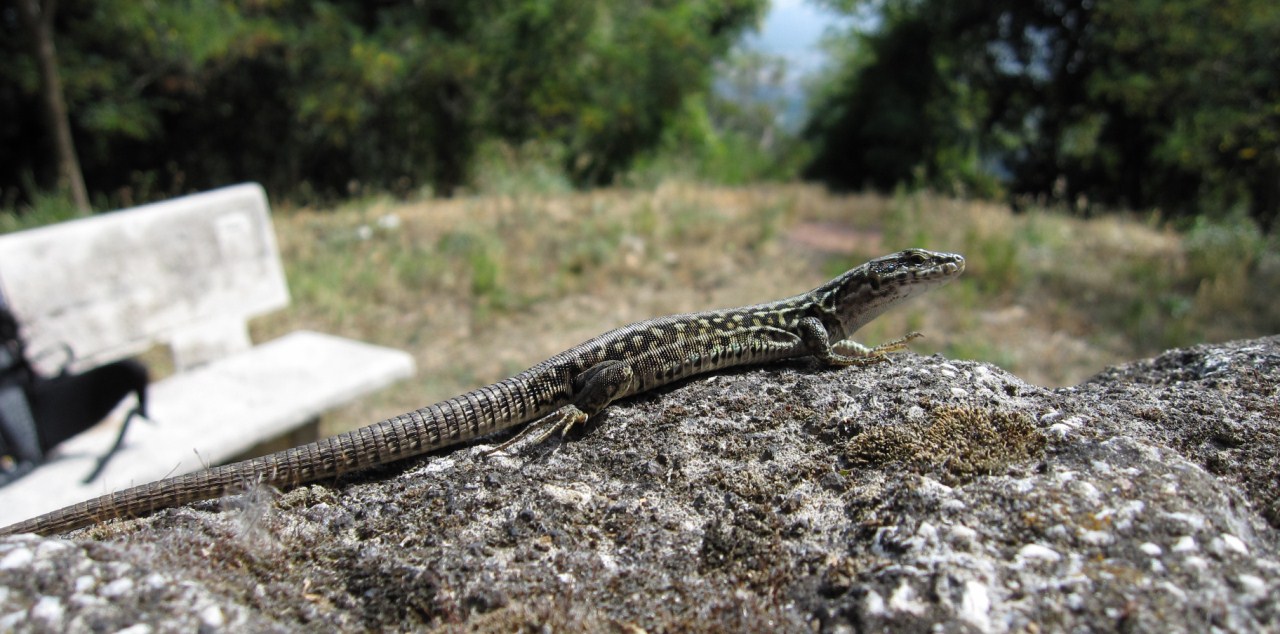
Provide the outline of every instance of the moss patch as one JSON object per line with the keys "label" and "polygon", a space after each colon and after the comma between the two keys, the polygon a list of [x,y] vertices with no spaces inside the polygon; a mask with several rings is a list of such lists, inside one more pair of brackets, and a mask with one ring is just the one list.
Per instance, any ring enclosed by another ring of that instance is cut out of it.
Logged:
{"label": "moss patch", "polygon": [[1043,453],[1047,440],[1025,413],[964,406],[945,406],[932,409],[926,422],[913,425],[875,427],[860,434],[845,443],[844,457],[853,467],[899,465],[910,471],[939,473],[945,483],[952,485],[965,483],[978,476],[998,474],[1011,465],[1030,461]]}

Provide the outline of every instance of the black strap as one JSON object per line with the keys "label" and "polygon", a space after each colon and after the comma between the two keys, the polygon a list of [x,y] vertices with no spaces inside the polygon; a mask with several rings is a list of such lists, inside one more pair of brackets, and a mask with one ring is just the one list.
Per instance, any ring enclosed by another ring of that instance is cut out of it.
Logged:
{"label": "black strap", "polygon": [[25,390],[33,375],[24,355],[23,343],[19,336],[17,322],[0,294],[0,485],[21,477],[42,461],[44,453],[41,447],[35,419],[30,407]]}
{"label": "black strap", "polygon": [[19,462],[38,461],[42,460],[44,454],[40,446],[35,420],[32,414],[23,389],[17,383],[0,387],[0,427],[8,454]]}
{"label": "black strap", "polygon": [[120,429],[115,441],[110,449],[98,459],[97,463],[93,469],[85,478],[82,483],[89,484],[99,476],[120,448],[130,423],[134,417],[140,417],[149,422],[151,421],[145,414],[142,407],[136,407],[129,412]]}
{"label": "black strap", "polygon": [[146,387],[149,381],[147,367],[135,360],[118,361],[77,374],[69,373],[68,367],[73,357],[70,347],[63,345],[67,359],[58,375],[48,378],[40,376],[33,368],[20,335],[16,317],[9,311],[0,295],[0,456],[6,457],[0,464],[0,485],[13,481],[42,462],[47,452],[63,441],[98,423],[129,393],[136,394],[138,404],[125,420],[112,446],[98,461],[85,483],[94,480],[120,448],[129,424],[136,415],[148,420]]}

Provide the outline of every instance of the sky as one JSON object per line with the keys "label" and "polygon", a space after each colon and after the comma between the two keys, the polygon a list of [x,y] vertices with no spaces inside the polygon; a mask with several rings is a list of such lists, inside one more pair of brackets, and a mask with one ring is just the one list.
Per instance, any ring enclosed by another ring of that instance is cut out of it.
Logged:
{"label": "sky", "polygon": [[848,18],[831,12],[815,3],[802,0],[773,0],[759,30],[745,34],[741,44],[744,48],[760,51],[786,60],[788,73],[782,89],[783,106],[778,120],[786,129],[799,129],[806,117],[805,81],[821,69],[828,59],[819,42],[826,31],[847,24]]}
{"label": "sky", "polygon": [[802,0],[773,0],[758,33],[749,33],[744,39],[744,46],[786,58],[793,73],[797,75],[808,75],[820,69],[826,58],[819,44],[820,39],[828,27],[837,26],[844,23],[846,19],[813,3]]}

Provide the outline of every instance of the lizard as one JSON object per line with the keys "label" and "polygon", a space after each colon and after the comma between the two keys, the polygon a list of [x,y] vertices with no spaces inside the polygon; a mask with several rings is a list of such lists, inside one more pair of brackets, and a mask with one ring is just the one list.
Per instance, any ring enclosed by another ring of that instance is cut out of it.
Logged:
{"label": "lizard", "polygon": [[562,434],[605,409],[612,402],[686,378],[726,368],[811,356],[830,367],[876,363],[920,335],[915,332],[872,348],[848,339],[857,329],[908,298],[957,278],[966,268],[962,255],[913,248],[870,260],[808,292],[785,299],[742,307],[651,318],[612,330],[588,340],[511,377],[446,400],[351,431],[267,455],[123,489],[1,528],[0,536],[24,533],[55,534],[110,520],[141,517],[166,508],[237,493],[249,487],[266,485],[285,489],[407,459],[529,423],[516,436],[487,453],[506,450],[517,442],[541,442],[558,431]]}

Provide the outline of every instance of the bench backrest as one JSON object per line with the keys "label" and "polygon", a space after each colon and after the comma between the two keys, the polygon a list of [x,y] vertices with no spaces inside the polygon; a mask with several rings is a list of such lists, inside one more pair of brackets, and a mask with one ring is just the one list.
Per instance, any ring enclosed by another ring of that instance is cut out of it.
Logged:
{"label": "bench backrest", "polygon": [[195,195],[0,236],[0,291],[20,321],[30,352],[55,349],[66,343],[76,355],[75,369],[82,369],[139,353],[158,343],[170,345],[178,371],[248,347],[247,318],[286,306],[289,298],[264,191],[258,184],[242,184]]}

